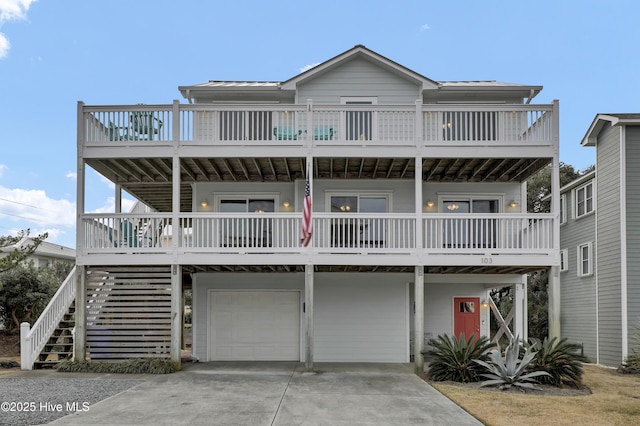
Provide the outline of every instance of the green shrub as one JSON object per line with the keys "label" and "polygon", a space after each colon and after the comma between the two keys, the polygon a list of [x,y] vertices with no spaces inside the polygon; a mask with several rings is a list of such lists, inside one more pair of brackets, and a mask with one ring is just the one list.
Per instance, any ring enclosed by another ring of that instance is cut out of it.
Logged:
{"label": "green shrub", "polygon": [[449,380],[459,382],[474,382],[480,380],[479,373],[483,370],[480,366],[472,361],[477,360],[488,361],[488,354],[492,347],[487,338],[483,337],[476,338],[474,333],[466,340],[463,332],[459,338],[440,335],[435,339],[429,340],[428,344],[433,348],[423,353],[434,358],[429,364],[427,378],[436,381],[444,381]]}
{"label": "green shrub", "polygon": [[582,363],[587,361],[587,358],[581,354],[581,345],[568,342],[566,338],[559,340],[555,337],[551,339],[545,338],[542,342],[538,339],[534,338],[530,339],[531,343],[530,350],[537,352],[529,367],[530,371],[544,371],[550,374],[548,376],[544,375],[539,378],[540,382],[560,387],[566,384],[574,386],[578,388],[582,386],[582,380],[583,370]]}
{"label": "green shrub", "polygon": [[142,358],[138,359],[132,359],[120,362],[96,361],[63,361],[57,366],[57,370],[61,372],[103,373],[122,374],[167,374],[176,372],[178,368],[176,363],[165,359],[157,358]]}
{"label": "green shrub", "polygon": [[504,353],[504,360],[500,349],[492,350],[489,355],[489,362],[482,360],[473,361],[485,368],[489,372],[481,373],[481,375],[488,379],[482,382],[480,386],[492,386],[497,385],[501,389],[507,389],[513,386],[531,389],[540,389],[534,384],[538,383],[534,377],[549,375],[543,371],[528,371],[529,365],[537,353],[531,351],[530,347],[526,348],[521,360],[519,338],[512,338]]}
{"label": "green shrub", "polygon": [[640,352],[634,350],[631,354],[626,357],[622,365],[618,369],[621,373],[628,374],[633,374],[640,375]]}

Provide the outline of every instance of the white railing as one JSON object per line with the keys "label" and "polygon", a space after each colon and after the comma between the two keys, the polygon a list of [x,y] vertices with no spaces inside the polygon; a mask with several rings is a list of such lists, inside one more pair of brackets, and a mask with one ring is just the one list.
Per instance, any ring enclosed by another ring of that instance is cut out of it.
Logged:
{"label": "white railing", "polygon": [[313,242],[314,248],[320,251],[328,251],[334,253],[358,253],[362,252],[381,253],[393,253],[413,251],[416,247],[415,240],[415,215],[405,214],[341,213],[316,213],[314,217],[314,229]]}
{"label": "white railing", "polygon": [[302,105],[231,104],[227,105],[193,104],[114,106],[82,106],[83,141],[89,144],[113,145],[119,142],[129,145],[159,143],[246,145],[272,143],[300,146],[310,140],[316,145],[356,144],[405,145],[451,145],[481,142],[486,145],[552,144],[557,133],[557,124],[554,120],[556,105],[527,105],[461,104],[441,105],[314,105],[310,103]]}
{"label": "white railing", "polygon": [[430,214],[424,217],[424,248],[429,253],[456,253],[471,254],[475,253],[514,254],[548,254],[553,248],[553,215],[548,214]]}
{"label": "white railing", "polygon": [[25,322],[21,324],[21,368],[24,370],[31,370],[36,359],[43,349],[49,339],[75,299],[76,291],[76,268],[74,267],[52,298],[32,328],[29,323]]}
{"label": "white railing", "polygon": [[481,142],[485,145],[509,144],[549,144],[554,141],[555,127],[558,123],[553,123],[554,105],[548,105],[437,105],[424,105],[423,110],[423,139],[426,144],[441,143],[450,144],[454,143]]}
{"label": "white railing", "polygon": [[180,229],[179,246],[189,252],[205,251],[234,252],[285,252],[298,251],[300,243],[301,215],[288,213],[195,213],[193,214],[182,214],[180,218]]}
{"label": "white railing", "polygon": [[[171,218],[164,214],[86,214],[83,219],[85,234],[85,250],[89,253],[138,253],[171,252],[176,237],[179,254],[203,252],[212,253],[304,253],[306,249],[300,244],[301,213],[180,213],[178,227],[171,227]],[[547,255],[553,248],[553,214],[467,214],[439,213],[423,215],[423,233],[420,243],[426,254],[473,254],[480,253],[534,255]],[[335,213],[313,212],[314,230],[311,249],[318,253],[414,253],[417,248],[416,218],[414,214]],[[139,225],[126,236],[133,236],[135,244],[130,246],[124,237],[108,237],[109,233],[114,233],[123,224],[135,223]]]}
{"label": "white railing", "polygon": [[142,213],[140,214],[85,214],[83,218],[83,227],[84,243],[86,248],[102,250],[118,249],[119,252],[138,252],[142,249],[150,249],[161,250],[167,247],[171,247],[171,215],[159,213]]}

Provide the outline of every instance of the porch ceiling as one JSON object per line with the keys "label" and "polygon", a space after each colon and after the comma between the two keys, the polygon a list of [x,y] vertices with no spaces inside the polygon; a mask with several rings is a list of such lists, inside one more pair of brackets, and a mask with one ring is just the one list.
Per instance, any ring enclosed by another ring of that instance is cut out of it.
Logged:
{"label": "porch ceiling", "polygon": [[[303,179],[306,174],[305,157],[272,158],[181,158],[180,212],[191,211],[192,189],[191,184],[198,182],[290,182],[296,179]],[[143,202],[161,212],[171,212],[172,158],[108,158],[87,160],[87,164]],[[549,163],[550,158],[425,158],[423,162],[423,182],[522,182]],[[415,175],[415,162],[413,158],[389,158],[315,157],[314,162],[314,177],[320,179],[413,179]]]}
{"label": "porch ceiling", "polygon": [[[267,272],[280,273],[294,272],[301,273],[305,271],[305,265],[183,265],[183,273],[188,274],[202,272],[246,272],[263,273]],[[541,270],[548,267],[522,266],[425,266],[424,274],[524,274]],[[314,265],[314,272],[362,272],[391,273],[413,273],[415,266],[351,265]]]}

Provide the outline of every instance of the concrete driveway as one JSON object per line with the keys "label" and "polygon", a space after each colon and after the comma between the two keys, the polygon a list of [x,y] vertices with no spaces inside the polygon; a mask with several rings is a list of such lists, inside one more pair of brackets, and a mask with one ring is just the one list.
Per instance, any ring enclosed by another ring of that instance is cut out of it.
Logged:
{"label": "concrete driveway", "polygon": [[59,419],[50,424],[63,425],[87,425],[94,424],[125,425],[374,425],[482,425],[478,421],[412,373],[412,365],[384,364],[317,364],[315,373],[306,373],[301,363],[225,363],[192,363],[179,373],[154,377],[137,386],[95,404],[87,412],[79,412]]}

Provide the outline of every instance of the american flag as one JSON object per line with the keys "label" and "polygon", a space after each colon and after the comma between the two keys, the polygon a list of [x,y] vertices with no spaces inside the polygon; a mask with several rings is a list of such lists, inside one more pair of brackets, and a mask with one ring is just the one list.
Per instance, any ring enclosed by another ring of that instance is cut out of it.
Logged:
{"label": "american flag", "polygon": [[313,227],[311,215],[312,205],[310,189],[309,177],[307,172],[305,188],[305,194],[303,204],[303,217],[301,229],[301,243],[305,248],[310,243],[313,231]]}

